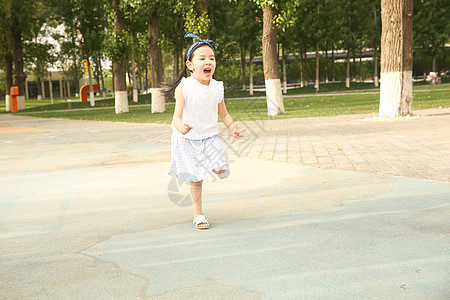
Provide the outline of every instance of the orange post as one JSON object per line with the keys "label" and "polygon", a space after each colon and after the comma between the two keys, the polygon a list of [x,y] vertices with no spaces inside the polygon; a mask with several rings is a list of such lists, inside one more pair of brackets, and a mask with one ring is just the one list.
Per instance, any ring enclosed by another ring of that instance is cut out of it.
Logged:
{"label": "orange post", "polygon": [[[80,89],[80,102],[84,102],[87,101],[87,94],[89,90],[89,85],[83,85]],[[99,91],[100,89],[100,85],[98,84],[93,84],[93,91]]]}
{"label": "orange post", "polygon": [[18,108],[17,97],[19,94],[19,87],[17,86],[13,86],[10,88],[11,106],[11,112],[18,112]]}

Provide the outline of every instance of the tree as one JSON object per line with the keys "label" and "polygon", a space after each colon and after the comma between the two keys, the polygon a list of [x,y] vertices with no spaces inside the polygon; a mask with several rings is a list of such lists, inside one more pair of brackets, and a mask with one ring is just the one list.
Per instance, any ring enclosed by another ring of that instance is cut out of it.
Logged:
{"label": "tree", "polygon": [[374,82],[374,86],[377,87],[379,86],[378,67],[378,46],[380,42],[379,13],[379,4],[378,2],[374,4],[374,14],[373,25],[370,27],[369,32],[369,39],[371,44],[372,42],[374,49],[374,59],[373,57],[374,65],[373,78]]}
{"label": "tree", "polygon": [[64,0],[47,0],[47,5],[52,7],[52,14],[50,18],[51,22],[62,24],[62,33],[53,34],[52,37],[57,40],[60,46],[60,51],[56,53],[57,60],[63,70],[63,74],[72,80],[74,84],[76,93],[80,90],[79,81],[83,74],[83,58],[82,43],[78,28],[79,8],[74,1]]}
{"label": "tree", "polygon": [[126,66],[127,62],[126,57],[126,53],[128,45],[128,33],[126,29],[126,24],[123,12],[120,7],[120,0],[112,0],[112,8],[114,15],[114,32],[112,33],[116,42],[112,57],[113,61],[114,93],[115,91],[115,110],[116,114],[129,113],[126,79]]}
{"label": "tree", "polygon": [[160,13],[158,8],[155,8],[149,18],[148,23],[149,47],[150,58],[151,72],[152,96],[152,113],[160,113],[165,112],[165,98],[162,92],[162,84],[164,76],[164,69],[162,57],[162,53],[161,48],[159,44],[160,32]]}
{"label": "tree", "polygon": [[381,45],[381,79],[379,116],[382,118],[396,118],[400,116],[408,115],[412,113],[412,84],[413,40],[412,28],[413,10],[413,0],[403,0],[399,1],[391,0],[381,0],[381,7],[382,28]]}
{"label": "tree", "polygon": [[300,70],[300,79],[301,87],[307,86],[308,84],[307,76],[306,71],[307,71],[306,62],[307,64],[306,55],[307,51],[310,46],[310,43],[312,39],[310,36],[311,32],[309,29],[311,21],[312,16],[307,5],[301,5],[296,11],[296,15],[294,24],[287,29],[286,33],[287,37],[291,37],[293,41],[294,52],[298,52]]}
{"label": "tree", "polygon": [[[262,28],[262,11],[259,10],[257,5],[251,1],[245,0],[230,1],[226,0],[215,0],[210,7],[211,26],[210,35],[219,45],[216,50],[216,56],[220,65],[224,64],[229,65],[234,58],[240,56],[241,72],[241,84],[244,91],[247,87],[247,79],[252,93],[252,79],[252,66],[251,61],[261,46],[260,40]],[[247,54],[250,58],[248,67],[249,73],[247,78],[246,71],[247,67],[246,62]]]}
{"label": "tree", "polygon": [[[142,39],[143,37],[147,36],[147,31],[148,27],[147,23],[148,19],[150,2],[149,4],[134,0],[123,0],[122,9],[124,13],[127,23],[131,46],[129,50],[129,57],[131,61],[131,66],[133,90],[133,101],[138,103],[138,86],[137,77],[139,77],[139,88],[142,89],[141,70],[141,54],[148,51],[148,38]],[[144,47],[141,48],[141,42],[146,42]]]}
{"label": "tree", "polygon": [[14,85],[19,86],[19,94],[17,97],[18,109],[25,109],[25,85],[26,75],[24,71],[24,63],[23,42],[30,39],[32,27],[35,25],[35,18],[34,13],[38,10],[37,7],[40,3],[40,1],[23,0],[25,1],[11,1],[11,8],[10,12],[11,20],[11,26],[12,48],[14,67]]}
{"label": "tree", "polygon": [[10,89],[13,84],[13,63],[12,44],[12,40],[11,33],[12,35],[11,22],[11,0],[7,0],[0,3],[0,56],[4,57],[5,77],[5,93],[6,111],[11,111],[10,102]]}
{"label": "tree", "polygon": [[277,45],[277,29],[273,21],[277,13],[275,7],[265,6],[263,9],[263,34],[262,38],[263,58],[263,62],[265,82],[267,99],[268,115],[272,116],[281,114],[285,112],[282,95],[281,84],[279,73],[279,67]]}
{"label": "tree", "polygon": [[264,73],[266,90],[268,113],[269,116],[273,116],[281,114],[285,112],[280,81],[278,60],[277,39],[277,25],[283,29],[287,27],[288,24],[292,22],[291,18],[295,14],[295,9],[298,4],[296,0],[285,1],[261,0],[253,0],[262,7],[263,13],[263,33],[262,40]]}

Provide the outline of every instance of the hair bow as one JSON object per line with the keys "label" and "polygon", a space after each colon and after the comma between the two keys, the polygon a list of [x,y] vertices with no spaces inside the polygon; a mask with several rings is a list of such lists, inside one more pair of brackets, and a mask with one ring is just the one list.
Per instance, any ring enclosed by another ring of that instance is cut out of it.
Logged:
{"label": "hair bow", "polygon": [[215,53],[215,51],[216,43],[213,41],[208,39],[204,40],[199,37],[193,33],[191,32],[187,32],[184,37],[187,38],[193,38],[199,41],[191,45],[188,49],[186,56],[186,60],[189,61],[190,61],[192,54],[196,48],[203,45],[207,45],[212,48]]}

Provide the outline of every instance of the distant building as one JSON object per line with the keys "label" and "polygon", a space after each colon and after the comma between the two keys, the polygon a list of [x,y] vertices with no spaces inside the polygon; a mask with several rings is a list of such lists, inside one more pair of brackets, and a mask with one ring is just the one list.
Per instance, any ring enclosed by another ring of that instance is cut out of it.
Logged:
{"label": "distant building", "polygon": [[[53,97],[56,98],[62,98],[75,97],[75,94],[79,94],[75,89],[75,83],[71,80],[65,78],[62,72],[56,71],[51,73],[51,77]],[[26,88],[25,95],[26,99],[37,99],[38,95],[38,83],[37,78],[32,75],[28,75],[26,81]],[[42,98],[46,99],[50,97],[50,75],[44,80],[41,79],[42,91]]]}

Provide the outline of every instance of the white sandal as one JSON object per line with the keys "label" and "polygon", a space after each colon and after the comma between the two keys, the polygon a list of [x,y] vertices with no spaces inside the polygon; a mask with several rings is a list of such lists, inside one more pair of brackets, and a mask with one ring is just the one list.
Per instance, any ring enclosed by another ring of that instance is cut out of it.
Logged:
{"label": "white sandal", "polygon": [[[195,228],[200,229],[209,229],[209,224],[207,220],[204,215],[197,215],[193,220],[193,224]],[[204,227],[199,227],[200,224],[205,224],[208,226]]]}

